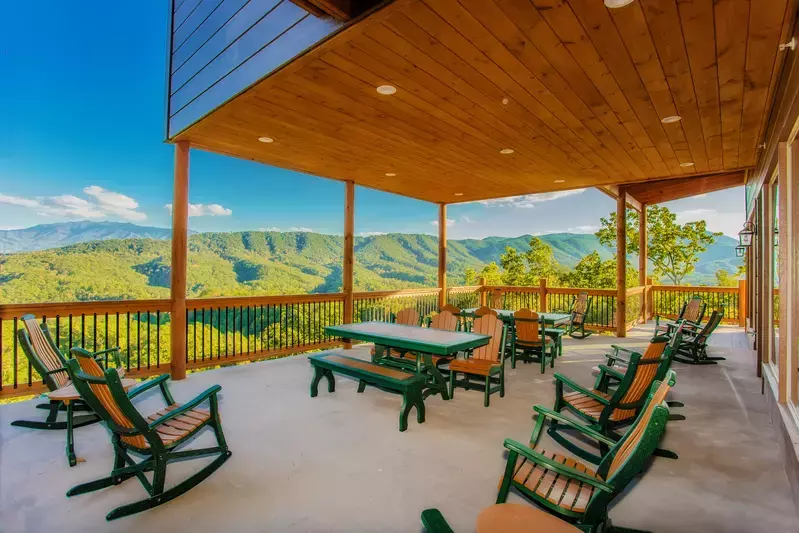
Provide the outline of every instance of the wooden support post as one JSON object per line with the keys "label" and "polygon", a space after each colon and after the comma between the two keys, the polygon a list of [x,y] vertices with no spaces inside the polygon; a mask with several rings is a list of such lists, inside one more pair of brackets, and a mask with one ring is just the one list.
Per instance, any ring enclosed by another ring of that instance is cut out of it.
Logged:
{"label": "wooden support post", "polygon": [[647,204],[642,204],[639,216],[639,285],[645,287],[641,297],[641,322],[646,322],[647,318],[647,297],[648,289],[647,284],[648,250],[647,217]]}
{"label": "wooden support post", "polygon": [[186,334],[187,322],[187,308],[186,304],[187,290],[187,256],[188,222],[189,154],[190,146],[187,141],[180,141],[175,144],[174,188],[172,207],[172,244],[171,267],[171,297],[172,305],[170,321],[171,356],[170,361],[170,371],[172,379],[179,380],[186,378],[187,338]]}
{"label": "wooden support post", "polygon": [[478,308],[486,305],[487,300],[486,287],[485,289],[486,282],[484,277],[480,277],[478,281],[479,286],[478,293]]}
{"label": "wooden support post", "polygon": [[652,287],[653,283],[653,279],[650,277],[646,277],[646,284],[647,288],[646,293],[646,316],[645,314],[647,320],[654,318],[654,293]]}
{"label": "wooden support post", "polygon": [[540,278],[539,283],[539,304],[540,312],[544,313],[548,312],[548,301],[547,278]]}
{"label": "wooden support post", "polygon": [[738,307],[739,323],[739,327],[746,328],[747,308],[747,281],[744,279],[740,279],[738,287]]}
{"label": "wooden support post", "polygon": [[616,333],[617,337],[626,337],[626,191],[624,187],[620,186],[617,201],[616,233],[617,285],[616,310]]}
{"label": "wooden support post", "polygon": [[[353,323],[353,310],[354,306],[353,295],[354,244],[354,220],[355,186],[354,182],[348,181],[345,184],[345,211],[344,234],[343,268],[342,273],[342,291],[344,294],[344,312],[343,323],[348,324]],[[345,348],[352,348],[351,343],[345,343]]]}
{"label": "wooden support post", "polygon": [[439,309],[447,304],[447,280],[446,276],[447,268],[447,232],[446,228],[447,214],[447,205],[443,203],[439,205],[439,219],[438,227],[439,231],[438,264],[438,287],[440,288],[439,299]]}

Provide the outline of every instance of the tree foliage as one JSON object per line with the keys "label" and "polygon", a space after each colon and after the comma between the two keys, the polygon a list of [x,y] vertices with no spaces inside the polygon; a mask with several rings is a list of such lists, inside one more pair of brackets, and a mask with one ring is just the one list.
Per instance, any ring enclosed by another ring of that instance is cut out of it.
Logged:
{"label": "tree foliage", "polygon": [[[676,214],[672,213],[666,206],[648,206],[647,215],[648,258],[653,267],[655,275],[667,277],[673,284],[678,285],[694,271],[700,255],[722,234],[709,232],[705,220],[690,222],[681,225],[676,222]],[[627,254],[639,254],[639,213],[628,209],[627,214]],[[611,247],[616,246],[616,213],[611,213],[609,217],[601,219],[601,229],[595,234],[602,244]]]}

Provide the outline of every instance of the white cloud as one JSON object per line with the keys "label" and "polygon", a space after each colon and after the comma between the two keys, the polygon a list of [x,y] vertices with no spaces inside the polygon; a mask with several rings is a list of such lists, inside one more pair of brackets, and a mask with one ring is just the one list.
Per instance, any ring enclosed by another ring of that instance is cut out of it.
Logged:
{"label": "white cloud", "polygon": [[[447,227],[451,227],[455,225],[455,221],[456,220],[447,218],[446,221],[446,225]],[[430,222],[432,223],[431,224],[435,226],[438,226],[439,224],[438,220],[434,220]]]}
{"label": "white cloud", "polygon": [[460,217],[460,222],[468,224],[473,222],[473,220],[469,217],[465,215],[464,215]]}
{"label": "white cloud", "polygon": [[579,233],[583,234],[594,233],[600,229],[599,226],[593,225],[583,225],[579,226],[567,228],[566,233]]}
{"label": "white cloud", "polygon": [[675,213],[677,223],[682,224],[689,222],[699,221],[704,220],[707,224],[707,230],[715,232],[720,232],[737,239],[737,233],[740,229],[745,221],[745,214],[742,212],[720,212],[714,209],[702,208],[680,211]]}
{"label": "white cloud", "polygon": [[303,227],[293,227],[289,228],[289,231],[296,232],[311,232],[315,231],[311,228]]}
{"label": "white cloud", "polygon": [[[189,204],[188,209],[188,217],[215,216],[228,216],[232,215],[232,210],[224,207],[218,204]],[[171,214],[172,211],[172,204],[166,204],[165,207]]]}
{"label": "white cloud", "polygon": [[130,197],[104,189],[98,186],[93,185],[83,189],[83,192],[93,199],[89,200],[68,194],[48,197],[38,197],[34,199],[17,197],[0,194],[0,204],[14,205],[36,210],[37,214],[50,217],[60,217],[74,219],[104,220],[111,218],[119,218],[132,221],[142,221],[147,218],[146,214],[137,211],[138,203]]}
{"label": "white cloud", "polygon": [[504,207],[533,208],[537,204],[554,200],[582,193],[587,189],[573,189],[575,190],[549,192],[545,193],[516,196],[504,198],[484,200],[478,202],[488,207]]}
{"label": "white cloud", "polygon": [[358,235],[362,237],[377,236],[383,235],[387,235],[387,232],[373,231],[368,231],[366,232],[360,232]]}
{"label": "white cloud", "polygon": [[259,228],[259,231],[268,232],[281,232],[281,229],[278,227],[271,227],[265,228],[261,227],[263,228]]}

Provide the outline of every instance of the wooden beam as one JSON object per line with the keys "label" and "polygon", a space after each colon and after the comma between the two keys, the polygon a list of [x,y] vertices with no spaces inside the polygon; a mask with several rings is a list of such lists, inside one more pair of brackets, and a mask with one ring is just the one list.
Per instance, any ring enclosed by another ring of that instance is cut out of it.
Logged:
{"label": "wooden beam", "polygon": [[177,380],[186,378],[186,335],[187,319],[186,315],[188,216],[189,158],[190,144],[186,141],[178,141],[175,145],[174,187],[172,209],[172,246],[171,269],[171,297],[172,303],[170,323],[171,353],[170,366],[172,379]]}
{"label": "wooden beam", "polygon": [[439,205],[439,213],[438,226],[439,232],[438,285],[441,290],[439,294],[439,308],[443,307],[447,302],[447,278],[446,278],[447,264],[447,206],[443,203]]}
{"label": "wooden beam", "polygon": [[639,216],[639,285],[645,287],[641,305],[641,318],[642,322],[646,322],[647,280],[648,244],[647,223],[647,205],[643,203]]}
{"label": "wooden beam", "polygon": [[[597,187],[597,189],[615,200],[617,200],[619,196],[619,191],[620,187],[616,185],[606,185]],[[635,198],[627,194],[627,198],[626,200],[628,207],[640,212],[641,208],[641,203]]]}
{"label": "wooden beam", "polygon": [[[349,181],[345,183],[345,207],[344,238],[342,281],[342,291],[345,295],[344,304],[344,314],[343,321],[346,325],[353,322],[353,287],[354,251],[354,230],[355,186],[354,182]],[[351,347],[350,343],[344,347]]]}
{"label": "wooden beam", "polygon": [[290,0],[296,5],[307,11],[313,15],[319,17],[332,17],[342,21],[348,21],[355,17],[354,3],[353,0]]}
{"label": "wooden beam", "polygon": [[628,203],[630,196],[634,196],[641,204],[652,205],[730,188],[745,185],[745,171],[737,171],[730,173],[715,174],[697,177],[674,178],[636,183],[627,186]]}
{"label": "wooden beam", "polygon": [[620,187],[618,191],[617,203],[616,232],[617,289],[616,306],[616,337],[626,337],[626,211],[627,207],[626,202],[626,192],[625,187]]}

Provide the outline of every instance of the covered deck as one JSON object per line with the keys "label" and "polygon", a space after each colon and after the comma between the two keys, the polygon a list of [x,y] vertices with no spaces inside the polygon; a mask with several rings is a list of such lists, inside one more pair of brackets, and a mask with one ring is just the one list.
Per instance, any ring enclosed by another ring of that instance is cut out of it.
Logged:
{"label": "covered deck", "polygon": [[[107,524],[104,517],[110,508],[145,496],[140,484],[132,479],[115,488],[66,499],[63,494],[75,484],[107,475],[113,457],[105,429],[97,424],[76,430],[77,451],[86,461],[71,469],[63,459],[63,433],[13,429],[8,422],[31,413],[31,401],[0,407],[0,508],[4,532],[31,531],[231,531],[420,531],[419,512],[432,505],[440,508],[456,531],[472,531],[478,511],[494,502],[505,459],[502,442],[507,436],[526,443],[531,429],[532,404],[552,405],[554,394],[552,374],[540,375],[536,365],[521,365],[508,372],[508,394],[484,409],[480,392],[458,390],[455,401],[444,402],[437,395],[427,400],[427,421],[420,425],[413,420],[404,434],[396,432],[397,397],[369,388],[359,396],[356,382],[337,377],[337,392],[312,399],[308,394],[311,371],[304,355],[198,373],[172,386],[176,401],[186,400],[216,382],[223,386],[221,408],[226,435],[233,454],[227,465],[184,497],[145,513]],[[711,352],[728,358],[717,366],[678,366],[678,384],[671,396],[687,405],[677,411],[688,419],[669,423],[662,446],[680,454],[678,461],[656,457],[645,475],[631,485],[609,514],[616,524],[662,532],[690,531],[715,532],[794,531],[796,518],[785,471],[777,448],[760,382],[751,371],[755,357],[742,329],[725,325],[713,335]],[[613,343],[642,348],[652,333],[651,323],[633,328],[625,339],[597,335],[583,341],[569,340],[556,370],[586,385],[592,381],[591,371]],[[168,487],[199,467],[197,461],[173,464],[167,479]],[[145,412],[160,408],[160,398],[154,393],[139,403]],[[200,435],[197,446],[212,438],[210,432]],[[367,346],[352,350],[368,359]]]}

